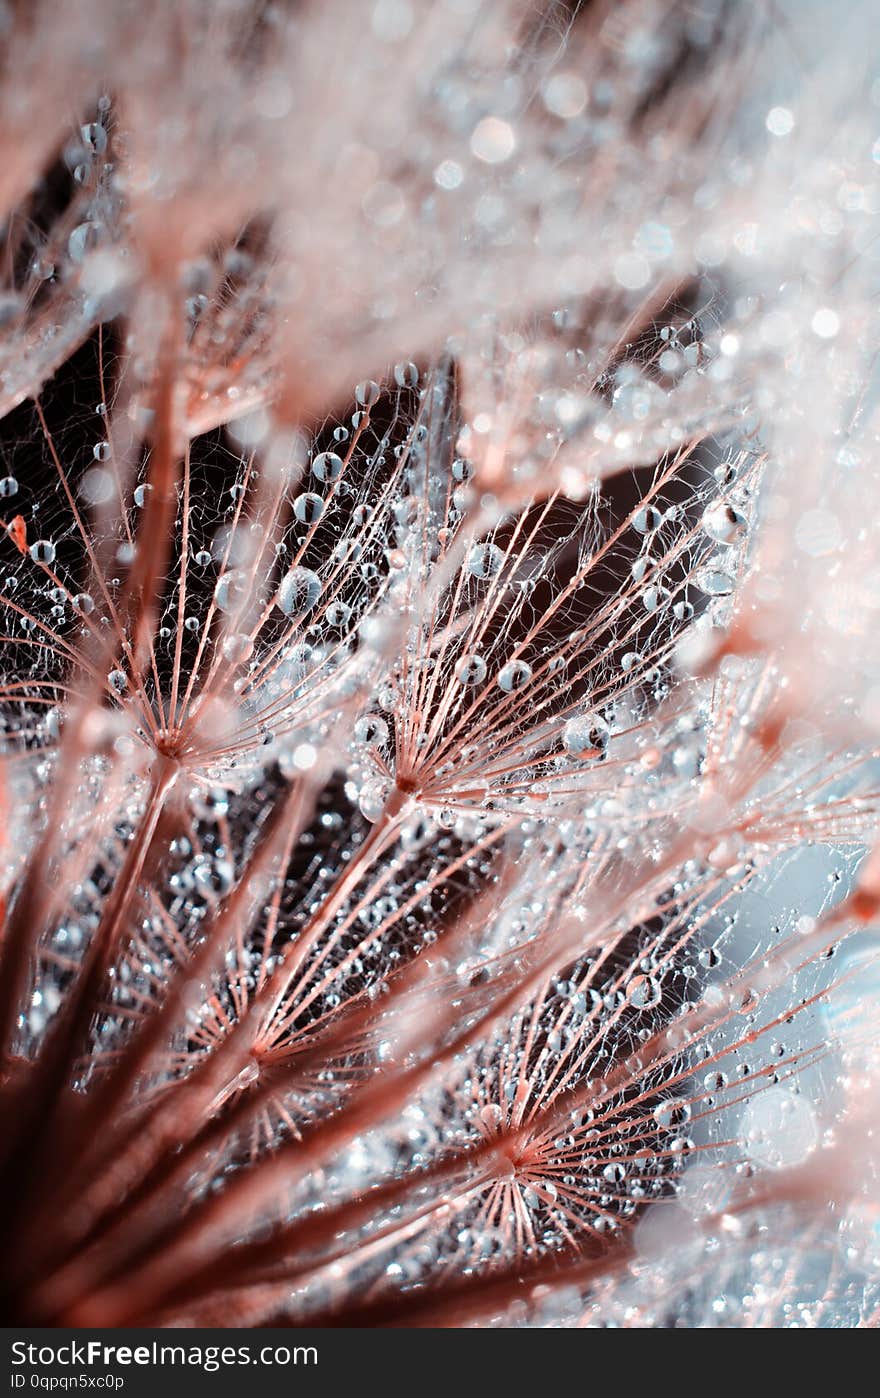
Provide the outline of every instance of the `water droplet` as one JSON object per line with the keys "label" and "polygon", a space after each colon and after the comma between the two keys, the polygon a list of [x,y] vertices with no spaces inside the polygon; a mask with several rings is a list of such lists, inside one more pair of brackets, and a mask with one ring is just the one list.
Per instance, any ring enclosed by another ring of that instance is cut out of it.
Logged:
{"label": "water droplet", "polygon": [[755,1162],[773,1169],[791,1168],[803,1162],[817,1147],[819,1136],[814,1108],[807,1099],[782,1086],[769,1088],[752,1099],[745,1109],[740,1130],[747,1153]]}
{"label": "water droplet", "polygon": [[330,604],[327,608],[325,615],[329,625],[335,627],[344,627],[350,621],[352,614],[352,609],[348,604],[337,601]]}
{"label": "water droplet", "polygon": [[69,236],[67,246],[69,256],[74,263],[82,263],[89,252],[93,250],[97,245],[100,233],[100,225],[94,222],[84,222],[73,229]]}
{"label": "water droplet", "polygon": [[385,719],[378,715],[362,715],[356,722],[354,728],[354,735],[357,742],[367,746],[376,747],[383,746],[389,739],[389,726]]}
{"label": "water droplet", "polygon": [[477,654],[462,656],[455,668],[455,677],[461,684],[468,685],[480,684],[486,679],[487,667],[485,660]]}
{"label": "water droplet", "polygon": [[394,369],[394,376],[396,384],[400,387],[416,387],[419,379],[419,373],[417,365],[411,361],[398,363]]}
{"label": "water droplet", "polygon": [[532,668],[527,662],[520,660],[514,660],[505,665],[499,673],[497,680],[499,687],[505,692],[510,693],[521,689],[527,685],[532,675]]}
{"label": "water droplet", "polygon": [[577,715],[568,720],[563,730],[563,745],[570,754],[577,756],[586,754],[604,756],[609,740],[609,725],[598,715]]}
{"label": "water droplet", "polygon": [[343,459],[337,454],[332,452],[325,452],[316,456],[312,464],[312,471],[316,478],[323,483],[332,483],[339,479],[344,467]]}
{"label": "water droplet", "polygon": [[642,1010],[653,1008],[660,1003],[662,995],[662,989],[659,981],[655,977],[636,977],[631,983],[629,991],[629,998],[632,1005],[636,1008]]}
{"label": "water droplet", "polygon": [[241,570],[231,569],[224,573],[218,578],[214,592],[214,600],[217,607],[225,613],[229,614],[239,609],[247,599],[247,588],[245,575]]}
{"label": "water droplet", "polygon": [[310,569],[297,564],[286,574],[278,589],[277,604],[280,610],[289,617],[301,616],[312,609],[316,604],[321,594],[322,584],[317,574]]}
{"label": "water droplet", "polygon": [[649,613],[654,613],[666,602],[668,602],[670,594],[668,589],[661,585],[655,585],[646,588],[642,594],[642,600],[645,610]]}
{"label": "water droplet", "polygon": [[357,402],[361,407],[369,409],[377,402],[380,395],[380,387],[375,381],[369,380],[361,381],[356,387],[355,392],[355,397]]}
{"label": "water droplet", "polygon": [[496,576],[502,568],[505,556],[502,550],[493,543],[485,543],[474,546],[468,557],[467,566],[468,572],[477,577],[485,579]]}
{"label": "water droplet", "polygon": [[687,1100],[680,1098],[671,1098],[654,1107],[653,1116],[659,1127],[664,1130],[677,1129],[686,1124],[691,1119],[691,1106]]}
{"label": "water droplet", "polygon": [[516,138],[514,130],[509,123],[497,117],[487,116],[477,124],[472,133],[470,142],[471,150],[475,157],[488,164],[499,164],[510,158],[516,148]]}
{"label": "water droplet", "polygon": [[722,569],[710,565],[699,570],[695,580],[699,589],[709,596],[728,596],[734,591],[735,583],[733,577]]}
{"label": "water droplet", "polygon": [[324,511],[324,502],[321,496],[313,492],[306,492],[296,497],[293,508],[295,516],[299,522],[309,525],[317,523],[320,519]]}
{"label": "water droplet", "polygon": [[241,664],[247,661],[253,653],[254,645],[252,638],[246,633],[234,633],[224,637],[222,645],[222,655],[231,664]]}
{"label": "water droplet", "polygon": [[388,784],[383,778],[373,778],[366,782],[362,788],[358,800],[359,809],[364,818],[372,823],[380,818],[384,810],[389,790]]}
{"label": "water droplet", "polygon": [[657,530],[663,522],[662,512],[656,506],[646,506],[635,514],[633,521],[633,526],[640,534],[646,534]]}
{"label": "water droplet", "polygon": [[100,156],[106,152],[108,141],[106,128],[99,121],[81,125],[80,132],[82,141],[91,152]]}
{"label": "water droplet", "polygon": [[542,89],[543,101],[549,112],[563,120],[570,120],[580,114],[586,106],[588,94],[584,81],[576,72],[555,72],[545,83]]}
{"label": "water droplet", "polygon": [[112,499],[115,493],[112,473],[99,467],[93,467],[85,473],[79,484],[77,492],[86,504],[94,506],[106,503]]}
{"label": "water droplet", "polygon": [[704,513],[702,521],[703,530],[712,540],[720,544],[729,544],[744,533],[746,528],[746,521],[743,515],[726,502],[717,502],[709,507]]}
{"label": "water droplet", "polygon": [[56,550],[53,543],[44,539],[39,539],[32,544],[29,550],[32,560],[37,563],[49,566],[54,563],[56,556]]}

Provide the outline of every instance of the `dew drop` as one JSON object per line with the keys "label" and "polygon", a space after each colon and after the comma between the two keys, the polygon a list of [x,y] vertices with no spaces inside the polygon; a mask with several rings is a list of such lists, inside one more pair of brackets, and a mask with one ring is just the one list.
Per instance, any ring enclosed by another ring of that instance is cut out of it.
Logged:
{"label": "dew drop", "polygon": [[516,147],[516,136],[511,124],[495,116],[487,116],[476,125],[471,135],[470,146],[475,157],[488,164],[501,164],[511,157]]}
{"label": "dew drop", "polygon": [[568,753],[575,756],[590,755],[604,756],[606,751],[609,739],[609,725],[598,715],[578,715],[568,719],[563,731],[563,745]]}
{"label": "dew drop", "polygon": [[473,685],[480,684],[486,679],[487,667],[485,660],[477,654],[462,656],[455,668],[455,677],[462,685]]}
{"label": "dew drop", "polygon": [[637,1009],[644,1010],[656,1007],[660,1003],[662,994],[660,982],[656,978],[644,976],[646,977],[638,977],[631,983],[629,997],[631,1004]]}
{"label": "dew drop", "polygon": [[108,140],[106,128],[99,121],[81,125],[80,132],[83,142],[92,153],[103,156],[107,149]]}
{"label": "dew drop", "polygon": [[247,633],[236,633],[225,636],[222,645],[222,653],[225,660],[232,664],[241,664],[245,662],[251,657],[254,647],[253,639]]}
{"label": "dew drop", "polygon": [[35,563],[46,565],[50,565],[54,563],[56,556],[56,549],[54,544],[48,540],[40,539],[31,544],[29,551],[32,559]]}
{"label": "dew drop", "polygon": [[740,1129],[747,1154],[757,1163],[775,1170],[793,1167],[802,1163],[815,1149],[819,1140],[819,1131],[813,1106],[806,1098],[780,1086],[776,1086],[750,1100],[744,1112]]}
{"label": "dew drop", "polygon": [[696,576],[696,582],[701,591],[710,596],[728,596],[734,591],[735,583],[733,577],[723,570],[710,565],[700,570]]}
{"label": "dew drop", "polygon": [[645,610],[652,614],[662,607],[664,603],[668,602],[670,594],[668,589],[661,585],[654,585],[645,589],[642,594],[642,600]]}
{"label": "dew drop", "polygon": [[394,369],[394,376],[396,384],[402,388],[407,387],[412,388],[418,386],[419,374],[417,365],[411,361],[398,363]]}
{"label": "dew drop", "polygon": [[332,483],[339,479],[344,467],[344,462],[338,454],[331,452],[325,452],[316,456],[312,464],[312,472],[318,480],[324,483]]}
{"label": "dew drop", "polygon": [[380,389],[378,383],[372,380],[366,380],[361,382],[356,386],[355,393],[355,398],[358,404],[362,407],[368,409],[376,403],[380,395]]}
{"label": "dew drop", "polygon": [[378,715],[362,715],[356,722],[354,728],[354,735],[357,742],[370,747],[380,747],[388,741],[389,735],[389,726],[385,719]]}
{"label": "dew drop", "polygon": [[114,484],[111,472],[99,467],[93,467],[85,473],[78,487],[78,495],[89,505],[95,506],[106,503],[114,496]]}
{"label": "dew drop", "polygon": [[321,496],[313,492],[306,492],[296,497],[293,508],[295,516],[300,523],[311,525],[319,521],[324,511],[324,502]]}
{"label": "dew drop", "polygon": [[87,254],[97,246],[100,230],[99,224],[92,222],[84,222],[73,229],[69,236],[67,247],[69,256],[74,263],[81,263],[85,261]]}
{"label": "dew drop", "polygon": [[713,541],[722,544],[729,544],[744,533],[746,528],[746,521],[743,515],[726,502],[719,502],[710,506],[704,513],[702,521],[703,530]]}
{"label": "dew drop", "polygon": [[520,660],[514,660],[505,665],[498,674],[497,683],[504,692],[509,693],[522,689],[527,685],[532,675],[532,668],[527,662]]}
{"label": "dew drop", "polygon": [[633,526],[640,534],[647,534],[658,529],[662,523],[663,519],[662,512],[654,506],[647,506],[637,512],[633,519]]}
{"label": "dew drop", "polygon": [[313,570],[297,564],[286,574],[279,587],[277,597],[277,605],[285,615],[291,617],[300,616],[311,610],[317,603],[322,591],[321,580]]}
{"label": "dew drop", "polygon": [[327,622],[330,626],[337,627],[344,627],[350,621],[352,614],[352,608],[344,602],[337,601],[330,604],[327,609],[325,614]]}
{"label": "dew drop", "polygon": [[469,573],[478,578],[487,579],[496,576],[500,571],[504,562],[504,553],[498,546],[492,543],[485,543],[474,546],[468,557],[467,568]]}
{"label": "dew drop", "polygon": [[224,573],[218,578],[214,592],[214,600],[217,607],[223,612],[229,614],[238,609],[246,599],[247,593],[245,576],[241,570],[233,569]]}
{"label": "dew drop", "polygon": [[384,810],[388,794],[388,784],[383,778],[373,778],[365,783],[361,790],[358,800],[359,809],[366,820],[372,823],[380,818]]}
{"label": "dew drop", "polygon": [[677,1129],[686,1124],[691,1119],[691,1106],[685,1099],[677,1098],[672,1098],[661,1103],[654,1108],[653,1115],[656,1122],[661,1129]]}

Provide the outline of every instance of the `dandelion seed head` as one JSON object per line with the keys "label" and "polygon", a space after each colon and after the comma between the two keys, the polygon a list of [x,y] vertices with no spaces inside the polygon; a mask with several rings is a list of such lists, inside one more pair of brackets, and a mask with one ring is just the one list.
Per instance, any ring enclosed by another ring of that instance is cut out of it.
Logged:
{"label": "dandelion seed head", "polygon": [[875,976],[877,761],[875,425],[872,76],[859,5],[845,26],[819,15],[792,41],[775,12],[642,1],[601,17],[590,6],[520,12],[454,0],[421,11],[408,0],[305,8],[179,5],[173,16],[89,1],[4,16],[4,283],[0,291],[0,920],[0,1090],[9,1108],[3,1167],[23,1186],[8,1206],[0,1291],[23,1325],[241,1324],[840,1325],[874,1321],[877,1301]]}

